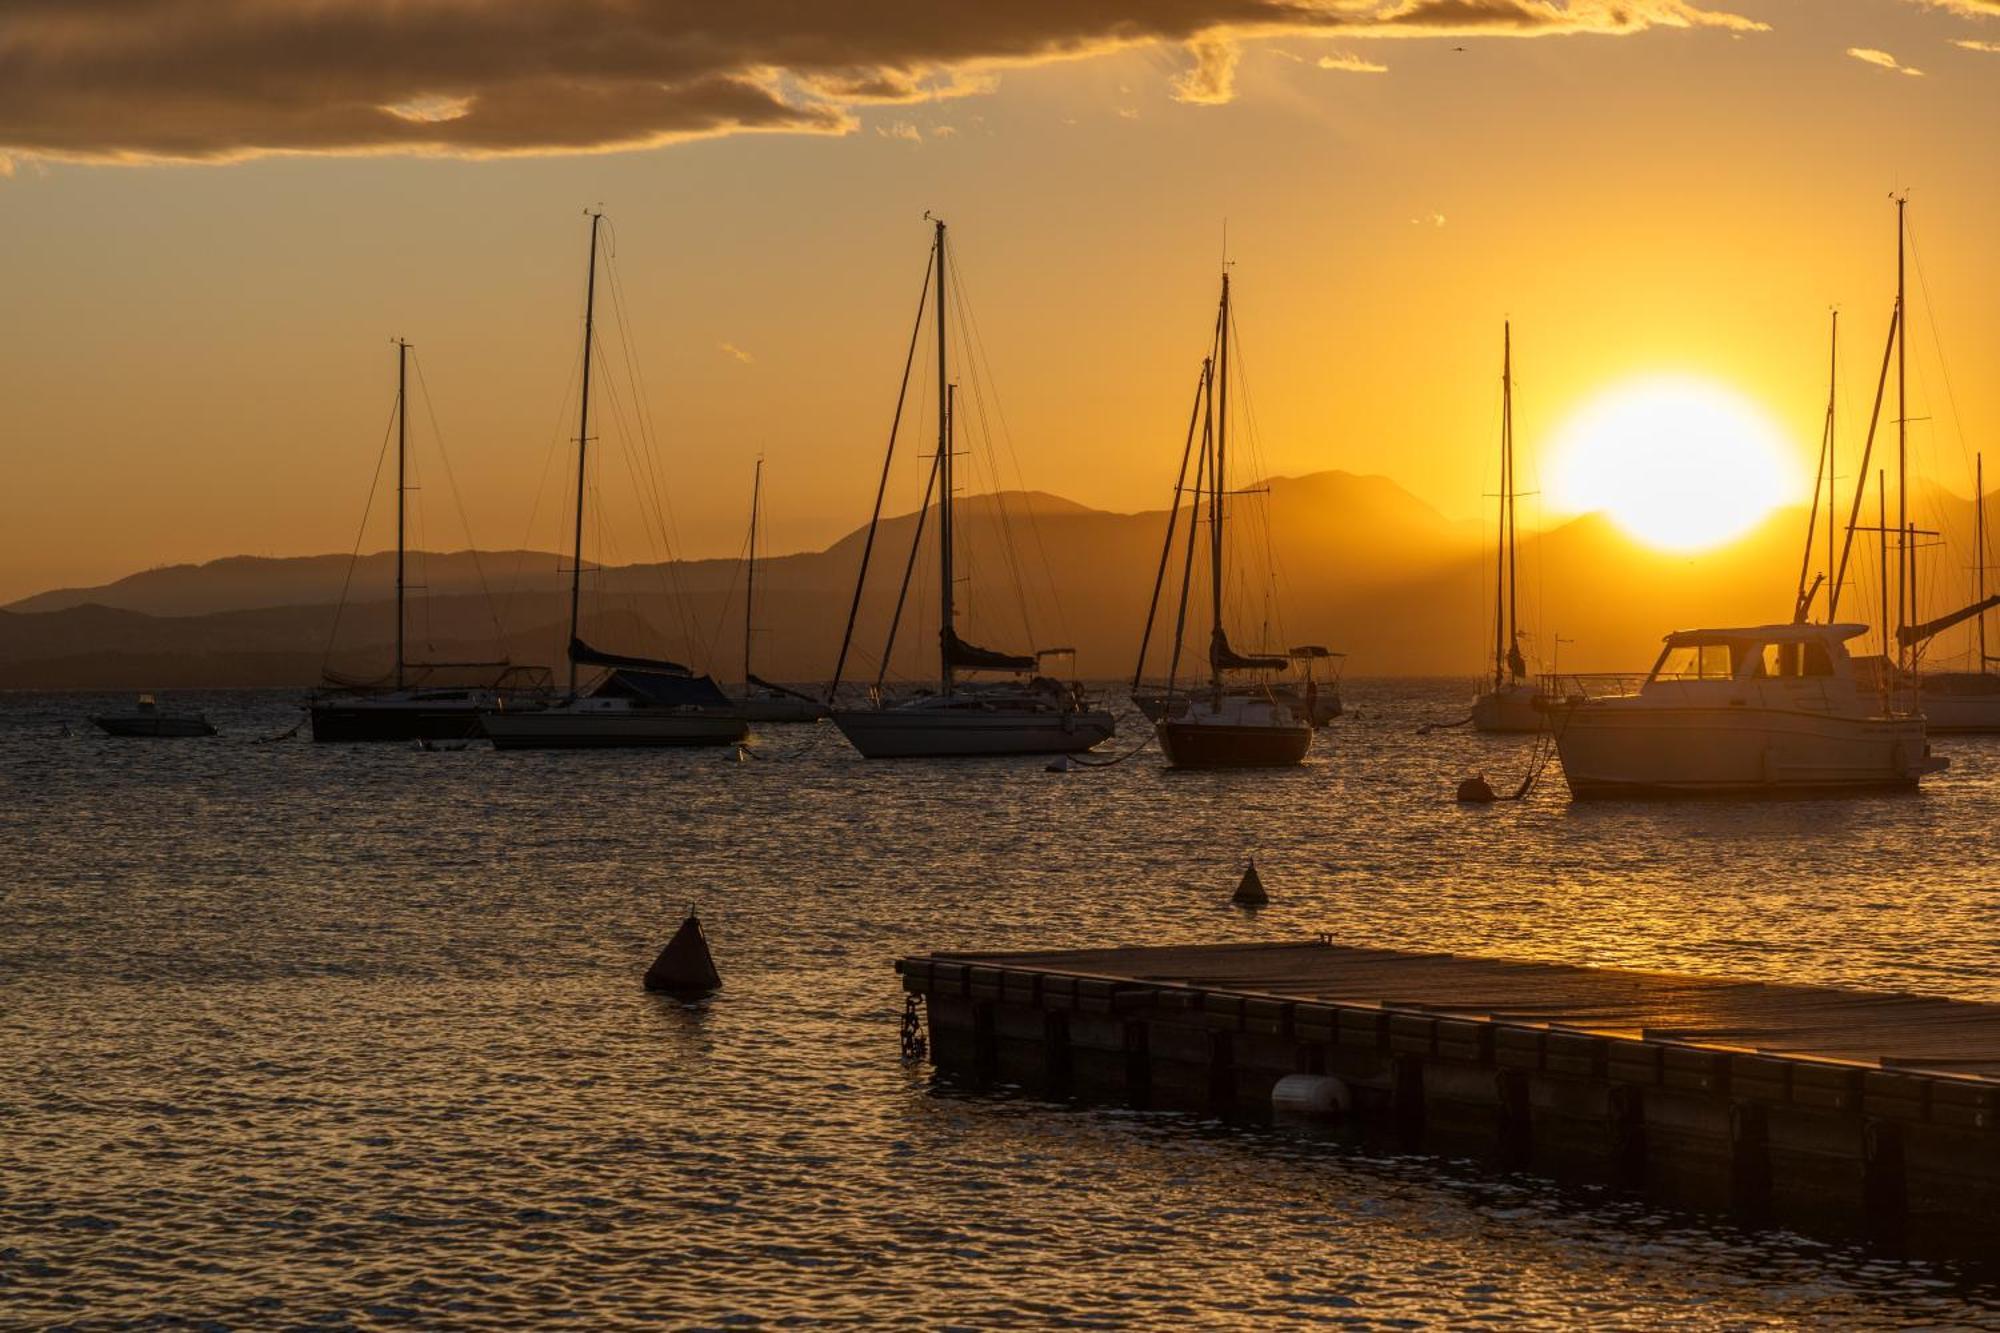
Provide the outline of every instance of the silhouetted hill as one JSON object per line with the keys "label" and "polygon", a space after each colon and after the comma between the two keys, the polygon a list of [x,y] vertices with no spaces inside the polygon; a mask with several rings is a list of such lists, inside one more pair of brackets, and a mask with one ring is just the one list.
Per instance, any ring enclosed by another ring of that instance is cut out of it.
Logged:
{"label": "silhouetted hill", "polygon": [[[313,684],[327,665],[348,676],[382,675],[391,664],[393,556],[376,553],[348,568],[347,557],[241,558],[141,572],[101,588],[46,592],[0,612],[0,686],[53,688]],[[1347,652],[1357,674],[1477,675],[1492,653],[1493,563],[1477,525],[1453,524],[1385,478],[1330,472],[1273,480],[1231,503],[1231,636],[1241,646],[1319,642]],[[1531,656],[1546,668],[1559,635],[1565,670],[1629,670],[1647,665],[1670,628],[1788,619],[1804,526],[1803,510],[1779,512],[1738,543],[1692,556],[1651,551],[1595,515],[1523,539],[1519,601]],[[1130,674],[1169,515],[1106,513],[1038,492],[966,497],[960,505],[961,633],[974,642],[1014,651],[1073,645],[1081,675],[1105,679]],[[407,628],[410,658],[431,661],[491,659],[499,648],[519,664],[557,664],[566,633],[566,577],[553,553],[412,554],[428,593],[412,602]],[[668,656],[734,680],[742,671],[742,565],[732,559],[606,568],[590,577],[583,636],[604,649]],[[819,680],[831,674],[866,533],[858,529],[826,548],[760,561],[756,670],[772,679]],[[918,519],[906,513],[883,521],[845,676],[873,680]],[[934,532],[927,523],[898,635],[891,679],[934,675],[937,598]],[[1857,541],[1842,613],[1868,619],[1876,606],[1874,546]],[[1151,667],[1162,666],[1189,529],[1181,512]],[[1940,494],[1923,497],[1933,525],[1970,532],[1970,502]],[[1957,604],[1964,561],[1938,558],[1931,614]],[[1185,661],[1192,667],[1206,635],[1205,581],[1199,575]]]}

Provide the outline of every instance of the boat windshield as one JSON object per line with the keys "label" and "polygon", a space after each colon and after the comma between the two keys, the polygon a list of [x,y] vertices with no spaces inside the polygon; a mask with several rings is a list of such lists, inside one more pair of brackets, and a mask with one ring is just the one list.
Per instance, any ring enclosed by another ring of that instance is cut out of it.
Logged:
{"label": "boat windshield", "polygon": [[1834,675],[1832,663],[1824,644],[1814,641],[1765,644],[1749,671],[1752,678],[1781,678],[1824,677]]}
{"label": "boat windshield", "polygon": [[1736,663],[1735,656],[1740,646],[1719,642],[1715,643],[1672,645],[1665,650],[1656,665],[1651,678],[1655,680],[1706,680],[1729,679],[1734,678]]}

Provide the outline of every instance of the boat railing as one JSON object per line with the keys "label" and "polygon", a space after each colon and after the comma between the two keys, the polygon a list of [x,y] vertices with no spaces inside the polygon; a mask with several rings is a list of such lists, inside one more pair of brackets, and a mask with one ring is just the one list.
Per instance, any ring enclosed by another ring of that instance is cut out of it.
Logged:
{"label": "boat railing", "polygon": [[1570,703],[1585,703],[1603,699],[1634,696],[1648,679],[1648,672],[1623,672],[1619,673],[1565,673],[1545,677],[1544,693],[1558,706]]}

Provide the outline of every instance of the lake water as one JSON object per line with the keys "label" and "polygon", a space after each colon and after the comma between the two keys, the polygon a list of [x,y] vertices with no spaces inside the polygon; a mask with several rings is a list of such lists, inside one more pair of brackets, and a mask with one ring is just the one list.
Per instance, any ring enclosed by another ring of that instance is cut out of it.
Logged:
{"label": "lake water", "polygon": [[[1940,739],[1954,766],[1918,795],[1816,803],[1571,806],[1556,769],[1526,802],[1462,809],[1449,796],[1473,768],[1511,789],[1533,743],[1415,727],[1464,713],[1464,686],[1362,681],[1304,769],[1273,774],[1167,774],[1153,752],[1108,769],[1050,775],[1039,760],[869,764],[827,727],[775,730],[744,763],[730,753],[507,754],[259,742],[299,716],[284,693],[182,695],[225,729],[209,742],[117,742],[88,731],[84,714],[129,699],[0,695],[0,1324],[573,1326],[906,1322],[919,1325],[1563,1325],[1714,1328],[2000,1324],[2000,1290],[1965,1272],[1658,1212],[1615,1196],[1159,1114],[1082,1110],[946,1091],[897,1058],[898,954],[936,949],[1294,937],[1863,986],[2000,1001],[2000,938],[1988,838],[2000,809],[2000,742]],[[705,920],[726,987],[697,1008],[646,995],[638,978],[692,900]],[[1275,901],[1252,918],[1226,906],[1244,857],[1254,853]]]}

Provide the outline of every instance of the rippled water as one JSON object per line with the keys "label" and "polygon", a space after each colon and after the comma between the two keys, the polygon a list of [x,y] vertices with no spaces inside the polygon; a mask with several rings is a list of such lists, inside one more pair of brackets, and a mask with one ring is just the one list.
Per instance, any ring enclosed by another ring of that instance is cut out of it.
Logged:
{"label": "rippled water", "polygon": [[[727,752],[560,755],[251,743],[297,717],[283,694],[188,696],[225,728],[212,742],[121,742],[84,733],[88,697],[0,696],[0,1326],[188,1320],[243,1326],[409,1321],[420,1324],[1024,1323],[1689,1326],[2000,1325],[1996,1289],[1955,1271],[1662,1214],[1610,1196],[1172,1117],[952,1094],[897,1060],[897,954],[935,948],[1294,937],[1323,929],[1346,941],[1905,989],[2000,1001],[2000,937],[1985,850],[2000,802],[2000,743],[1941,740],[1955,766],[1921,796],[1759,805],[1569,805],[1556,773],[1524,804],[1460,809],[1450,787],[1474,767],[1511,786],[1532,744],[1414,726],[1463,711],[1460,687],[1363,683],[1308,767],[1275,775],[1166,774],[1151,753],[1108,770],[1049,775],[1038,761],[866,764],[829,730],[779,730],[742,764]],[[644,994],[637,979],[690,900],[698,901],[727,983],[717,999],[691,1008]],[[1225,905],[1243,856],[1255,853],[1275,901],[1252,919]]]}

